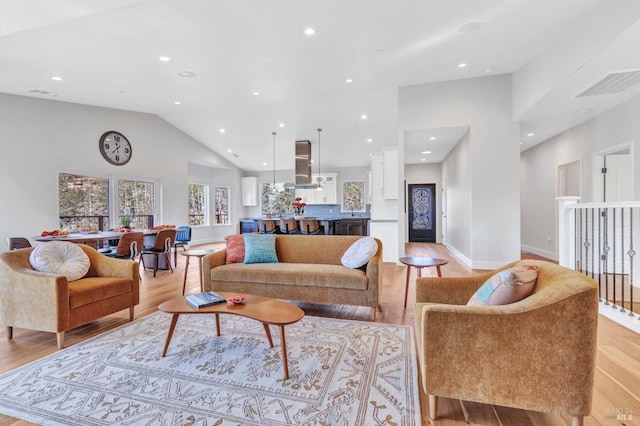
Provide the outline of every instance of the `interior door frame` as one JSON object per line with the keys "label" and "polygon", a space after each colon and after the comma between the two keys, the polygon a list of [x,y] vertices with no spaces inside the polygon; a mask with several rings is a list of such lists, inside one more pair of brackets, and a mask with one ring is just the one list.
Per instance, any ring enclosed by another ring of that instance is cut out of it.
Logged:
{"label": "interior door frame", "polygon": [[635,193],[635,187],[634,183],[636,175],[634,165],[635,154],[634,151],[635,141],[629,141],[597,151],[592,154],[591,163],[591,173],[592,185],[591,202],[604,202],[603,195],[604,187],[601,170],[605,155],[612,154],[629,148],[631,162],[630,166],[631,180],[631,189],[630,189],[632,197]]}

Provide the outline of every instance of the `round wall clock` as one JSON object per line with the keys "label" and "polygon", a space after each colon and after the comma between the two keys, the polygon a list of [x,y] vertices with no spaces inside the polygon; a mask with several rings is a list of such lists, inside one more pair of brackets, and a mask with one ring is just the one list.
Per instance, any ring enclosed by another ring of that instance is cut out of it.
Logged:
{"label": "round wall clock", "polygon": [[105,160],[114,165],[120,166],[126,164],[131,159],[132,153],[132,148],[130,143],[124,135],[115,131],[107,131],[101,137],[99,143],[99,148],[101,153]]}

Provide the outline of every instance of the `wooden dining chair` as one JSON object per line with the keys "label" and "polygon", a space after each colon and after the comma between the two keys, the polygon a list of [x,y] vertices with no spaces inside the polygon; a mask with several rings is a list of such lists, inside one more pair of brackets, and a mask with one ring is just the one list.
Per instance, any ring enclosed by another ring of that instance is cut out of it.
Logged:
{"label": "wooden dining chair", "polygon": [[297,219],[292,218],[280,218],[280,224],[279,228],[281,233],[286,234],[299,234],[300,232]]}
{"label": "wooden dining chair", "polygon": [[16,249],[27,248],[32,247],[32,246],[27,238],[21,237],[9,237],[8,236],[7,241],[9,247],[9,251]]}
{"label": "wooden dining chair", "polygon": [[114,252],[105,254],[109,257],[124,259],[135,259],[141,252],[144,246],[144,232],[130,232],[122,235]]}
{"label": "wooden dining chair", "polygon": [[177,232],[176,229],[163,229],[157,233],[153,247],[145,247],[141,253],[139,262],[142,264],[144,269],[147,269],[144,260],[145,255],[154,255],[153,275],[155,278],[158,268],[158,260],[159,256],[164,256],[167,265],[173,274],[173,268],[170,259],[170,253],[175,241],[175,237]]}

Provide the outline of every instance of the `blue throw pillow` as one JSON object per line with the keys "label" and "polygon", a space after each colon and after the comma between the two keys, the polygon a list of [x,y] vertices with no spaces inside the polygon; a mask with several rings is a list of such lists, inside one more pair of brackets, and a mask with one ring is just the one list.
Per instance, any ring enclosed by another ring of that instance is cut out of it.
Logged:
{"label": "blue throw pillow", "polygon": [[245,252],[244,264],[256,263],[278,263],[275,246],[276,234],[244,234]]}

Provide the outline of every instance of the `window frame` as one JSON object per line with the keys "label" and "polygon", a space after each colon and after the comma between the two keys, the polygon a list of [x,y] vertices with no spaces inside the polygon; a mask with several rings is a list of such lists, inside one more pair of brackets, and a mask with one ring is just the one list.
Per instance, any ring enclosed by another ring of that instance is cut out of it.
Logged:
{"label": "window frame", "polygon": [[[189,226],[196,227],[205,227],[210,226],[211,221],[210,214],[210,206],[211,202],[210,197],[210,184],[189,179],[187,186],[187,215]],[[204,187],[204,198],[203,207],[204,205],[203,219],[204,223],[200,225],[191,225],[190,221],[191,217],[189,210],[190,199],[189,190],[189,185],[196,185]]]}
{"label": "window frame", "polygon": [[[230,186],[220,185],[216,185],[218,186],[214,186],[213,215],[213,222],[212,226],[231,226],[231,190]],[[227,199],[227,223],[217,223],[216,214],[216,204],[217,190],[220,189],[226,189]]]}

